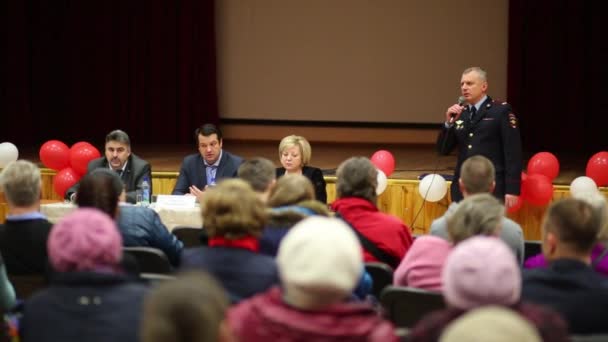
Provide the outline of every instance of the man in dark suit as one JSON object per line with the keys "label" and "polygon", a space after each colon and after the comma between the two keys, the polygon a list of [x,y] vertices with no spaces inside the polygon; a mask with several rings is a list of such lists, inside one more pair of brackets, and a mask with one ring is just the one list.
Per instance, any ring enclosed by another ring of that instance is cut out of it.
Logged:
{"label": "man in dark suit", "polygon": [[[88,173],[98,168],[108,168],[118,173],[126,186],[127,202],[132,203],[136,203],[136,196],[137,190],[141,190],[143,180],[146,179],[150,188],[150,194],[152,194],[151,169],[150,164],[144,160],[131,153],[129,136],[123,130],[114,130],[107,135],[105,141],[105,156],[94,160],[90,161],[88,165]],[[65,198],[71,200],[78,189],[78,183],[66,191]]]}
{"label": "man in dark suit", "polygon": [[243,160],[242,158],[232,154],[222,149],[222,134],[219,128],[212,124],[206,124],[195,130],[195,137],[199,153],[192,154],[184,158],[177,181],[172,193],[174,195],[182,195],[187,194],[198,196],[209,186],[214,186],[216,182],[223,178],[233,178],[237,176],[237,171]]}
{"label": "man in dark suit", "polygon": [[478,67],[473,67],[465,70],[462,75],[461,84],[462,102],[449,107],[445,114],[446,120],[439,135],[437,142],[437,147],[440,154],[448,155],[458,144],[459,148],[458,159],[451,187],[451,201],[460,201],[463,197],[458,185],[459,171],[463,162],[472,155],[481,155],[489,159],[494,166],[496,171],[494,195],[499,199],[504,201],[507,208],[517,204],[517,197],[520,193],[520,184],[522,165],[521,143],[518,120],[512,112],[511,106],[505,102],[493,101],[487,94],[488,85],[485,71]]}

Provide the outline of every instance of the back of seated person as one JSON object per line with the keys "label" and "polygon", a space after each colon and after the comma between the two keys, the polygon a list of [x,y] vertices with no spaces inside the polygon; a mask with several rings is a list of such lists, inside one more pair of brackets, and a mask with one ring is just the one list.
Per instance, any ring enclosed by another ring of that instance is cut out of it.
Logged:
{"label": "back of seated person", "polygon": [[76,210],[63,218],[54,226],[49,237],[48,250],[51,265],[56,272],[53,276],[51,286],[37,293],[26,301],[20,328],[22,341],[94,341],[138,341],[138,330],[143,302],[147,288],[140,284],[132,282],[121,267],[122,245],[121,237],[114,221],[109,216],[96,209],[87,208]]}
{"label": "back of seated person", "polygon": [[203,341],[216,342],[230,342],[235,340],[231,331],[225,319],[225,315],[229,304],[226,294],[219,283],[211,276],[202,272],[192,272],[178,275],[177,279],[164,282],[151,291],[145,302],[143,313],[141,332],[141,342],[199,342]]}
{"label": "back of seated person", "polygon": [[6,198],[8,209],[8,215],[4,224],[0,224],[0,249],[4,258],[7,272],[12,275],[45,274],[48,261],[46,244],[52,225],[39,211],[40,205],[41,183],[40,169],[34,164],[24,159],[9,163],[0,173],[0,186]]}
{"label": "back of seated person", "polygon": [[208,246],[186,249],[181,258],[181,269],[189,270],[196,269],[206,271],[215,276],[224,287],[229,295],[232,302],[237,302],[264,291],[278,283],[278,276],[275,262],[273,258],[259,253],[259,237],[267,219],[265,206],[253,190],[245,181],[238,179],[227,179],[222,181],[216,186],[206,191],[201,201],[203,222],[209,237],[209,242]]}
{"label": "back of seated person", "polygon": [[548,306],[561,313],[568,322],[572,334],[607,334],[608,330],[604,317],[608,316],[608,280],[593,270],[590,265],[590,253],[596,242],[602,219],[597,210],[585,201],[573,198],[569,198],[554,203],[549,207],[542,225],[543,247],[543,252],[549,267],[528,270],[524,272],[522,297],[528,301]]}
{"label": "back of seated person", "polygon": [[96,208],[116,219],[125,246],[140,246],[157,248],[163,251],[174,266],[178,265],[183,247],[183,243],[174,236],[161,221],[157,213],[152,209],[128,204],[124,202],[124,185],[118,174],[107,169],[97,169],[82,177],[76,198],[76,202],[79,207],[91,207]]}
{"label": "back of seated person", "polygon": [[238,304],[229,311],[228,320],[237,338],[245,341],[316,341],[396,341],[393,325],[379,317],[369,304],[348,302],[353,290],[359,281],[363,270],[362,253],[358,240],[350,228],[341,220],[317,216],[304,219],[291,229],[281,244],[277,258],[281,279],[281,287],[275,287],[268,291]]}
{"label": "back of seated person", "polygon": [[544,341],[568,341],[567,326],[563,319],[555,312],[540,306],[527,303],[521,301],[521,271],[515,256],[506,244],[498,238],[493,236],[474,236],[457,244],[448,257],[442,273],[443,293],[447,308],[433,312],[423,317],[410,332],[409,341],[438,341],[445,328],[454,320],[471,310],[489,305],[496,305],[508,308],[518,313],[534,325]]}

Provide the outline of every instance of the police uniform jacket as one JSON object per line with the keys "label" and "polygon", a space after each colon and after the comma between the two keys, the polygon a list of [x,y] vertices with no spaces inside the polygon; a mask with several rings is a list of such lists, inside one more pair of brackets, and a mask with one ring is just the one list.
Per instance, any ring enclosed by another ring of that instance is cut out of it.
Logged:
{"label": "police uniform jacket", "polygon": [[512,113],[512,107],[505,102],[494,101],[488,96],[477,111],[472,120],[469,119],[471,114],[469,108],[465,109],[460,117],[449,128],[444,125],[437,140],[437,147],[440,154],[447,155],[458,145],[458,158],[451,189],[452,201],[458,201],[462,199],[458,183],[462,163],[468,158],[475,155],[481,155],[492,161],[496,171],[496,187],[493,195],[504,201],[504,194],[519,195],[522,166],[522,160],[521,143],[518,118]]}

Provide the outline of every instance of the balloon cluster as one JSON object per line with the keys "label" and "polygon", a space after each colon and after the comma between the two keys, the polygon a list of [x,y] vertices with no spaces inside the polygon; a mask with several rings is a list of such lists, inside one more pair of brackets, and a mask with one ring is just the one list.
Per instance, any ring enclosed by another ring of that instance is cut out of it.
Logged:
{"label": "balloon cluster", "polygon": [[6,167],[9,163],[17,160],[18,158],[18,151],[17,147],[13,144],[9,142],[4,142],[0,144],[0,168],[2,168]]}
{"label": "balloon cluster", "polygon": [[378,172],[377,179],[377,183],[376,194],[378,195],[382,194],[385,190],[387,186],[387,178],[394,172],[395,166],[395,160],[391,152],[384,150],[379,150],[374,153],[370,159],[371,163],[376,167]]}
{"label": "balloon cluster", "polygon": [[39,155],[43,165],[51,169],[58,171],[53,180],[53,187],[55,191],[59,196],[64,197],[66,191],[72,186],[77,183],[80,179],[87,171],[88,163],[92,160],[101,157],[100,153],[94,146],[87,142],[79,142],[75,144],[70,148],[64,143],[58,140],[51,140],[44,143],[40,148]]}

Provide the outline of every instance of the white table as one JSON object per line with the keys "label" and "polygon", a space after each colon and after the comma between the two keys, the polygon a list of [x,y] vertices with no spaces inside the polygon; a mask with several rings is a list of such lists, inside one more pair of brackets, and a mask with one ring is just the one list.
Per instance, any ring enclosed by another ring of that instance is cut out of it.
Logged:
{"label": "white table", "polygon": [[[169,230],[170,231],[177,226],[202,227],[203,222],[202,219],[200,207],[188,208],[166,207],[159,207],[153,204],[150,207],[158,213],[162,221]],[[50,221],[54,223],[78,207],[73,204],[60,202],[62,203],[54,203],[42,204],[40,210],[48,219]]]}

